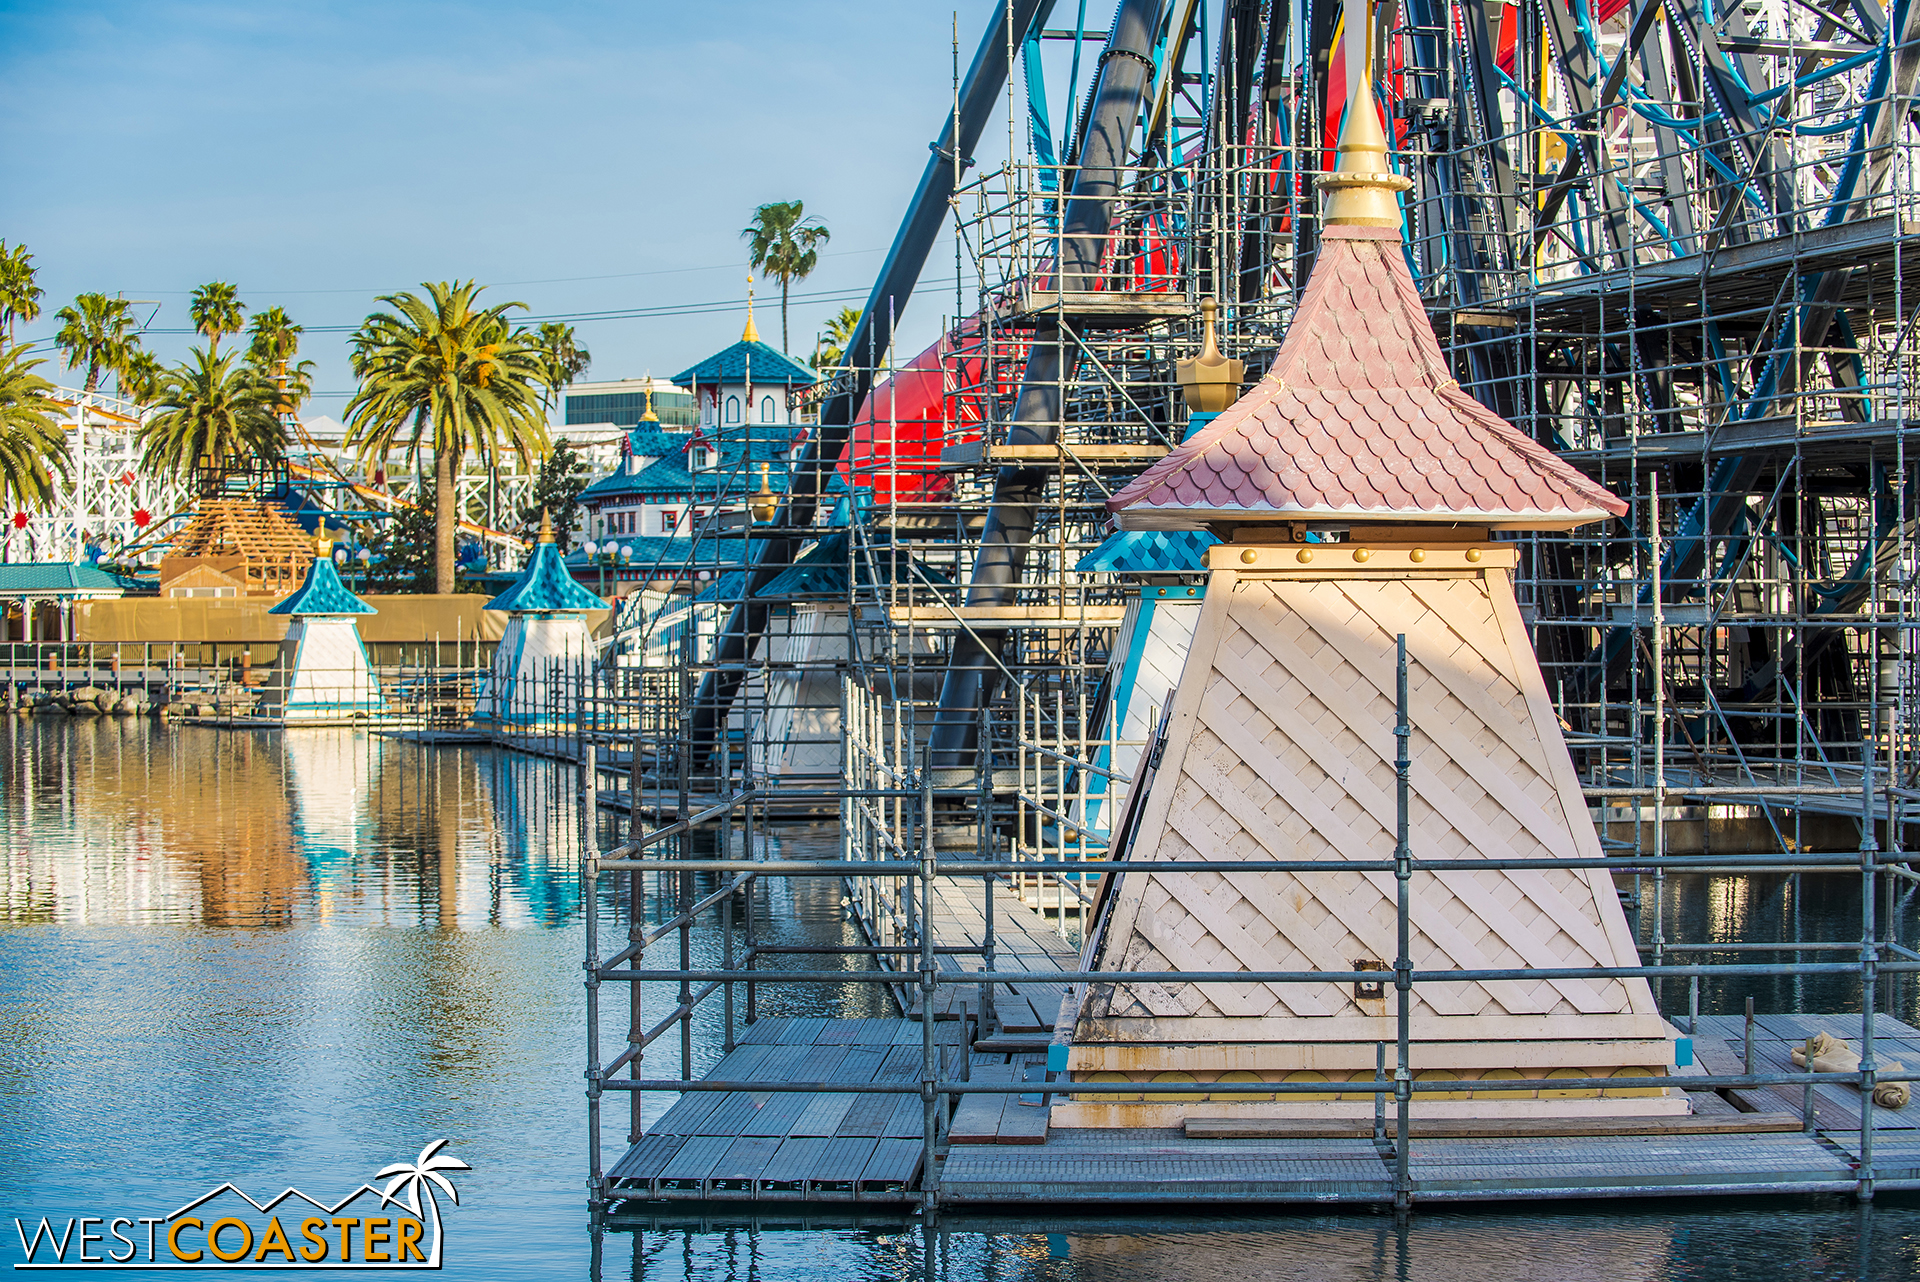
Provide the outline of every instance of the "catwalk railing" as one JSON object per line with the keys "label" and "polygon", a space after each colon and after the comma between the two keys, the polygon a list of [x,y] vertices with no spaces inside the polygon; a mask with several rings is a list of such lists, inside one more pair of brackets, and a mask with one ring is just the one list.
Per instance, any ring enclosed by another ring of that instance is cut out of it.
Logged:
{"label": "catwalk railing", "polygon": [[[843,815],[855,819],[837,859],[773,859],[753,842],[760,799],[750,776],[716,778],[705,788],[713,803],[601,849],[597,840],[597,772],[589,748],[582,789],[590,1187],[597,1207],[623,1199],[601,1151],[607,1094],[627,1093],[627,1143],[645,1136],[643,1101],[648,1094],[699,1092],[894,1094],[918,1096],[924,1105],[920,1199],[929,1211],[939,1203],[937,1159],[954,1103],[969,1093],[1075,1096],[1086,1088],[1051,1070],[1044,1084],[970,1081],[966,1054],[946,1055],[933,1030],[942,1017],[960,1021],[967,1050],[983,1032],[991,987],[1010,984],[1340,984],[1382,981],[1381,971],[1247,971],[1012,970],[994,966],[993,884],[1024,874],[1076,877],[1123,875],[1134,865],[1105,858],[1013,860],[981,836],[989,856],[941,854],[935,797],[923,769],[881,768],[882,753],[848,775]],[[1920,953],[1881,930],[1883,884],[1920,881],[1908,863],[1884,860],[1871,839],[1851,853],[1805,852],[1789,856],[1661,856],[1655,862],[1663,874],[1858,873],[1862,930],[1858,942],[1654,942],[1648,965],[1423,969],[1411,960],[1410,909],[1423,879],[1463,871],[1608,869],[1611,874],[1645,871],[1646,858],[1415,859],[1408,840],[1406,659],[1403,639],[1399,665],[1398,843],[1392,857],[1340,861],[1186,860],[1181,871],[1393,876],[1399,949],[1390,972],[1397,1001],[1392,1050],[1382,1043],[1380,1070],[1342,1083],[1341,1093],[1375,1096],[1376,1135],[1394,1145],[1393,1201],[1407,1207],[1417,1194],[1409,1171],[1412,1102],[1419,1096],[1475,1087],[1455,1079],[1423,1089],[1413,1069],[1412,996],[1425,983],[1637,978],[1688,982],[1691,1034],[1702,983],[1775,975],[1858,977],[1862,1058],[1855,1072],[1760,1072],[1645,1075],[1631,1068],[1606,1077],[1499,1079],[1498,1092],[1592,1093],[1653,1089],[1801,1087],[1803,1129],[1815,1130],[1813,1087],[1828,1082],[1859,1090],[1858,1167],[1846,1184],[1863,1200],[1875,1196],[1873,1088],[1880,1083],[1920,1080],[1920,1071],[1880,1069],[1875,1058],[1875,1020],[1898,977],[1920,973]],[[918,1079],[894,1082],[700,1077],[694,1073],[695,1017],[703,1005],[718,1000],[721,1049],[732,1051],[743,1026],[756,1022],[759,991],[769,985],[882,985],[922,1027]],[[868,933],[864,945],[769,944],[760,937],[752,891],[758,878],[839,878]],[[1326,1081],[1207,1081],[1098,1083],[1100,1098],[1205,1097],[1216,1102],[1325,1093]],[[936,891],[942,882],[982,888],[985,936],[978,944],[943,943],[937,938]],[[775,956],[840,961],[850,954],[891,963],[863,971],[829,968],[766,970],[756,964]],[[1792,960],[1675,963],[1667,955],[1790,953]],[[648,1049],[678,1034],[672,1072],[649,1071]],[[643,1008],[642,985],[670,985],[671,1006],[662,1013]],[[892,735],[858,717],[849,742],[892,743]],[[695,961],[694,930],[715,916],[719,933],[698,950],[719,960]],[[947,970],[940,958],[960,954],[982,957],[983,971]],[[649,921],[648,897],[665,898],[661,920]],[[625,1000],[609,999],[607,986],[625,984]],[[1745,1066],[1753,1064],[1750,1023]],[[1800,961],[1842,952],[1846,959]]]}

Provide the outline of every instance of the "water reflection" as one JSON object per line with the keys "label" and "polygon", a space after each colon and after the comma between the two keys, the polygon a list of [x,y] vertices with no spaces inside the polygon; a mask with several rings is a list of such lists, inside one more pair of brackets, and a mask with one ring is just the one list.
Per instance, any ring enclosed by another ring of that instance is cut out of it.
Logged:
{"label": "water reflection", "polygon": [[[895,1210],[862,1225],[823,1216],[673,1218],[596,1236],[586,1216],[576,774],[550,762],[479,750],[426,750],[344,729],[252,736],[115,719],[73,720],[0,721],[0,1216],[75,1214],[104,1204],[172,1205],[224,1178],[254,1189],[348,1185],[444,1136],[474,1168],[450,1224],[449,1277],[629,1277],[680,1282],[894,1279],[1161,1280],[1267,1278],[1857,1279],[1919,1276],[1920,1215],[1907,1195],[1888,1195],[1870,1212],[1841,1201],[1628,1203],[1418,1212],[1406,1226],[1372,1213],[1231,1219],[1152,1207],[1127,1217],[948,1217],[931,1236]],[[1668,938],[1858,938],[1857,880],[1810,877],[1672,881],[1663,913]],[[858,945],[831,879],[770,879],[752,903],[763,943]],[[887,1014],[877,985],[764,986],[760,1014]],[[1761,1009],[1857,1010],[1857,984],[1804,975],[1763,981]],[[696,1073],[717,1060],[725,1039],[719,1003],[702,1006],[687,1055]],[[832,828],[781,829],[775,853],[810,858],[835,849]],[[718,910],[689,932],[688,955],[701,966],[722,953]],[[863,968],[863,959],[768,958],[768,969]],[[674,887],[646,879],[647,919],[671,917]],[[672,985],[647,985],[642,1006],[656,1017],[674,1005]],[[1710,988],[1703,1009],[1737,1009],[1741,989]],[[650,1054],[650,1067],[681,1068],[678,1042]],[[621,1152],[629,1118],[609,1118],[606,1148]],[[632,889],[624,878],[606,887],[609,908]],[[1894,1006],[1912,1020],[1912,992],[1904,985]],[[1906,939],[1914,937],[1911,899],[1899,910]],[[1668,1010],[1684,1009],[1684,986],[1667,991]]]}
{"label": "water reflection", "polygon": [[[1864,909],[1859,875],[1837,872],[1706,878],[1698,875],[1670,876],[1657,911],[1668,943],[1784,942],[1825,942],[1857,945],[1861,938]],[[1740,1013],[1748,996],[1753,997],[1757,1012],[1858,1013],[1862,1008],[1861,983],[1855,974],[1813,974],[1793,969],[1785,973],[1702,981],[1699,1010],[1706,1014]],[[1920,901],[1911,882],[1895,880],[1890,894],[1884,877],[1875,888],[1875,925],[1879,935],[1911,946],[1920,933]],[[1858,962],[1858,948],[1787,953],[1676,953],[1668,956],[1669,963],[1716,962]],[[1920,1023],[1920,985],[1914,976],[1883,976],[1875,1009],[1911,1024]],[[1672,979],[1656,981],[1656,997],[1669,1017],[1683,1016],[1689,1007],[1688,980]],[[1642,905],[1634,921],[1642,945],[1651,942],[1656,909],[1653,879],[1641,878]]]}
{"label": "water reflection", "polygon": [[0,922],[189,923],[220,927],[282,927],[339,920],[458,929],[560,925],[578,914],[579,823],[567,772],[506,754],[470,749],[428,749],[354,730],[316,729],[274,734],[242,734],[129,719],[5,721],[5,758],[0,768],[5,859],[0,865]]}
{"label": "water reflection", "polygon": [[1156,1207],[1128,1217],[943,1215],[931,1231],[911,1223],[778,1217],[672,1221],[596,1235],[592,1276],[650,1282],[782,1282],[788,1279],[925,1279],[929,1282],[1256,1282],[1482,1282],[1750,1282],[1756,1278],[1855,1282],[1920,1276],[1920,1208],[1910,1200],[1860,1208],[1836,1197],[1750,1201],[1708,1200],[1422,1210],[1407,1218],[1369,1210],[1256,1217],[1174,1216]]}

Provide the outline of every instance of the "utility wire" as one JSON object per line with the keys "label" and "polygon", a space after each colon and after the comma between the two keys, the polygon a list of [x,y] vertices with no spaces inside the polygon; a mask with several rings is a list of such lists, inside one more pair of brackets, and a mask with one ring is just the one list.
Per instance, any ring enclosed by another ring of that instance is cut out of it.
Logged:
{"label": "utility wire", "polygon": [[[694,303],[587,312],[516,315],[512,318],[516,323],[553,321],[577,323],[701,315],[743,310],[746,302],[738,297]],[[856,289],[792,295],[789,302],[805,304],[862,301],[868,297],[870,289]],[[351,333],[359,328],[358,324],[344,325],[307,325],[303,332],[308,334]],[[191,328],[155,328],[141,331],[145,334],[189,336],[199,332]],[[940,280],[920,281],[920,289],[937,289],[954,285],[957,279],[950,277]]]}

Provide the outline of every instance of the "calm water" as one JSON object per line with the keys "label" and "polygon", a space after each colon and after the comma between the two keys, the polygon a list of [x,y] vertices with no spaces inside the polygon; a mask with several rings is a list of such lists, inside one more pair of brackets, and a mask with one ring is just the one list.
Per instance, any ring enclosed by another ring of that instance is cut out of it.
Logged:
{"label": "calm water", "polygon": [[[441,1137],[474,1170],[455,1175],[462,1201],[447,1213],[447,1274],[461,1278],[628,1276],[651,1279],[1181,1279],[1835,1279],[1920,1277],[1920,1202],[1890,1195],[1869,1211],[1841,1199],[1642,1203],[1418,1214],[1406,1225],[1374,1213],[1261,1218],[950,1218],[931,1236],[905,1221],[685,1220],[595,1238],[584,1211],[578,823],[567,770],[487,751],[426,751],[342,730],[253,737],[130,721],[0,722],[0,1242],[0,1264],[22,1258],[11,1218],[163,1214],[227,1179],[263,1199],[290,1185],[336,1197]],[[1858,932],[1858,896],[1841,881],[1677,883],[1667,909],[1670,933],[1726,938],[1766,921],[1813,940]],[[774,881],[760,907],[790,941],[853,942],[829,883]],[[1763,1009],[1858,1010],[1858,986],[1779,980],[1754,989]],[[802,1013],[873,997],[871,985],[768,998],[769,1013]],[[826,833],[787,832],[788,850],[819,849]],[[702,1065],[718,1054],[711,1020],[695,1046]],[[1744,993],[1711,991],[1704,1009],[1732,1008]],[[1913,1019],[1913,993],[1901,990],[1893,1006]]]}

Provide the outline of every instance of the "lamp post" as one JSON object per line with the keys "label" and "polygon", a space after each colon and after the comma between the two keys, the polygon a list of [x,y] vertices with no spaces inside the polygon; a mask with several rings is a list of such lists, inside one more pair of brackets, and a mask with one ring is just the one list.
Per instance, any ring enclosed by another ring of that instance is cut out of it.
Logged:
{"label": "lamp post", "polygon": [[604,569],[599,559],[600,545],[590,540],[583,544],[582,549],[589,562],[597,567],[597,573],[599,577],[600,595],[604,596]]}
{"label": "lamp post", "polygon": [[[604,561],[600,579],[601,585],[600,595],[604,598],[606,594],[605,589],[605,565],[612,565],[617,566],[619,560],[625,550],[621,544],[611,541],[603,545]],[[616,574],[616,592],[617,590],[617,572]]]}
{"label": "lamp post", "polygon": [[366,592],[371,557],[370,550],[363,546],[356,552],[356,558],[359,564],[360,572],[360,587],[362,592]]}

